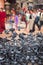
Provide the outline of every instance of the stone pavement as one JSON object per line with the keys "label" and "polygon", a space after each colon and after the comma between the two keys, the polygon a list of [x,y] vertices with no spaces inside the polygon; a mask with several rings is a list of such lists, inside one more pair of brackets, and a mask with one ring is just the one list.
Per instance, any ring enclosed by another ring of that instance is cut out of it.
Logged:
{"label": "stone pavement", "polygon": [[[14,31],[18,34],[22,33],[29,34],[29,29],[27,28],[26,30],[25,25],[25,23],[23,22],[18,25],[19,26],[23,28],[19,31],[17,29]],[[9,32],[10,33],[6,35],[4,32],[1,34],[0,33],[0,37],[5,38],[6,37],[8,37],[13,33]],[[43,26],[42,26],[40,31],[38,31],[37,25],[35,28],[35,32],[32,33],[35,34],[39,32],[42,32],[43,34]],[[14,27],[12,28],[15,28],[15,25],[13,24]]]}

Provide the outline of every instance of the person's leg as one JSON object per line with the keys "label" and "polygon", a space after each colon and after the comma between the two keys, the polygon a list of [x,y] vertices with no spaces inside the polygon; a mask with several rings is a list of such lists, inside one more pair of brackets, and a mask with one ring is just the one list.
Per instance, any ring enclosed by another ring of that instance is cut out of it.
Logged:
{"label": "person's leg", "polygon": [[2,34],[1,23],[0,25],[0,34]]}
{"label": "person's leg", "polygon": [[41,25],[39,24],[37,24],[41,22],[38,21],[38,23],[36,23],[37,26],[40,32],[41,29]]}
{"label": "person's leg", "polygon": [[43,21],[40,21],[40,25],[42,28],[43,25]]}
{"label": "person's leg", "polygon": [[29,21],[29,33],[30,31],[32,26],[31,23],[31,18]]}
{"label": "person's leg", "polygon": [[18,29],[18,24],[16,24],[16,29]]}
{"label": "person's leg", "polygon": [[5,30],[5,23],[2,23],[2,29]]}
{"label": "person's leg", "polygon": [[33,32],[33,28],[34,20],[32,18],[30,21],[30,31],[28,32]]}
{"label": "person's leg", "polygon": [[16,27],[15,25],[17,31],[18,27],[18,21],[16,21],[15,23]]}
{"label": "person's leg", "polygon": [[5,22],[0,22],[0,33],[2,33],[5,29]]}
{"label": "person's leg", "polygon": [[32,29],[33,33],[35,30],[35,21],[34,21]]}
{"label": "person's leg", "polygon": [[27,21],[24,21],[26,26],[24,27],[27,28]]}
{"label": "person's leg", "polygon": [[30,19],[27,23],[27,29],[29,33],[31,27],[30,24]]}

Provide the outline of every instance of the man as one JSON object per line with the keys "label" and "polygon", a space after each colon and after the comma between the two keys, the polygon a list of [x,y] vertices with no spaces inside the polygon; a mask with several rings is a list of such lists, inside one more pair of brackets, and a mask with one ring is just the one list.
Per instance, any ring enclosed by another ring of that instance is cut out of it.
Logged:
{"label": "man", "polygon": [[35,14],[35,20],[33,26],[33,31],[35,31],[35,26],[36,24],[38,28],[40,31],[40,12],[37,10]]}
{"label": "man", "polygon": [[40,25],[43,26],[43,10],[41,10],[40,21]]}
{"label": "man", "polygon": [[2,33],[5,29],[5,24],[6,14],[4,10],[3,12],[3,8],[0,8],[0,33]]}

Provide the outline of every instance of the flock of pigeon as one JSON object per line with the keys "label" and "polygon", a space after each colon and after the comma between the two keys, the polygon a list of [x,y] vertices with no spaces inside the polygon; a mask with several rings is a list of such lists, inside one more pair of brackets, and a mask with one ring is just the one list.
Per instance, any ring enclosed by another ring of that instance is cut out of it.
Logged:
{"label": "flock of pigeon", "polygon": [[[11,39],[11,40],[6,39],[8,38],[0,38],[0,65],[29,65],[27,64],[31,63],[31,65],[35,65],[35,64],[39,65],[43,65],[43,34],[42,33],[38,33],[35,35],[32,34],[32,33],[25,35],[27,34],[22,33],[18,34],[15,32],[13,32],[13,30],[14,29],[10,30],[12,32]],[[9,31],[5,31],[6,35],[7,33],[8,35]],[[17,35],[19,38],[20,39],[16,39]]]}

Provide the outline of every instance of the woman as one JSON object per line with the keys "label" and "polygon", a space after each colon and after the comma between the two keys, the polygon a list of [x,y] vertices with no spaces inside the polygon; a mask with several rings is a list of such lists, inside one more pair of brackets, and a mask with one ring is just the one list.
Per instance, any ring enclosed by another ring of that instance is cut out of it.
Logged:
{"label": "woman", "polygon": [[[28,27],[29,28],[30,18],[30,14],[28,10],[25,15],[26,17],[26,29]],[[30,29],[28,29],[28,30],[29,30]]]}
{"label": "woman", "polygon": [[3,10],[3,8],[0,8],[0,33],[1,33],[5,30],[5,26],[6,14]]}

